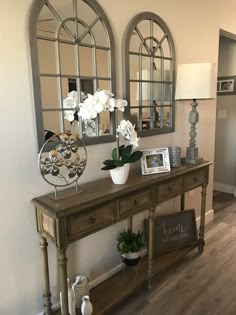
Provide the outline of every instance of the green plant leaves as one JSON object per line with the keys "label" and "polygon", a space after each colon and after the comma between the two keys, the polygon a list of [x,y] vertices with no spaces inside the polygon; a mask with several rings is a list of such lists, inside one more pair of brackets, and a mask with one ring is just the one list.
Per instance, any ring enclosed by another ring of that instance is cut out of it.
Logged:
{"label": "green plant leaves", "polygon": [[117,152],[117,148],[114,148],[112,151],[112,159],[114,160],[118,160]]}
{"label": "green plant leaves", "polygon": [[135,153],[134,151],[130,157],[129,156],[128,163],[132,163],[138,161],[140,158],[141,160],[141,158],[143,154],[141,151],[135,151]]}
{"label": "green plant leaves", "polygon": [[125,230],[117,234],[117,248],[121,255],[128,252],[139,252],[144,246],[144,236],[142,231],[137,231],[139,232],[135,233],[130,230],[125,231]]}
{"label": "green plant leaves", "polygon": [[105,160],[103,163],[105,166],[100,169],[105,170],[109,170],[122,166],[127,163],[133,163],[137,161],[141,158],[143,153],[140,151],[136,151],[132,153],[132,150],[133,146],[131,145],[126,145],[128,146],[122,145],[120,146],[119,147],[119,160],[118,157],[117,152],[117,148],[114,148],[112,151],[112,159]]}
{"label": "green plant leaves", "polygon": [[121,159],[123,163],[123,164],[127,163],[131,155],[132,151],[132,145],[129,145],[125,147],[121,155]]}
{"label": "green plant leaves", "polygon": [[102,163],[106,166],[101,169],[103,170],[108,170],[113,169],[120,166],[123,166],[123,162],[119,160],[113,160],[109,159],[111,160],[106,160]]}
{"label": "green plant leaves", "polygon": [[116,168],[116,166],[114,165],[107,165],[103,167],[102,166],[101,170],[110,170]]}
{"label": "green plant leaves", "polygon": [[[118,148],[114,148],[112,151],[112,159],[114,160],[118,160],[117,149]],[[120,157],[122,156],[125,149],[125,145],[121,145],[120,147],[119,145],[119,157]],[[132,148],[131,149],[132,151]]]}

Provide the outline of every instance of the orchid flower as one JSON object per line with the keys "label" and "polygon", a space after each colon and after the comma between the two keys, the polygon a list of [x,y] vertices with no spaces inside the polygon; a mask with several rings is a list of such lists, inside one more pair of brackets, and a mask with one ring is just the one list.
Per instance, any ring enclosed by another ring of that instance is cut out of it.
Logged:
{"label": "orchid flower", "polygon": [[[77,92],[73,91],[69,93],[67,97],[63,102],[63,108],[75,108],[75,110],[65,111],[65,118],[72,122],[74,119],[74,114],[76,110],[78,110],[78,114],[86,124],[93,121],[97,116],[99,114],[104,111],[108,111],[112,112],[116,110],[123,112],[125,111],[125,108],[128,104],[126,100],[120,99],[115,99],[114,95],[111,91],[107,90],[97,90],[94,95],[88,94],[86,99],[84,99],[84,93],[82,93],[83,102],[78,104],[78,99]],[[121,134],[125,139],[129,141],[132,146],[136,148],[138,145],[139,139],[135,130],[135,126],[128,120],[121,120],[121,121],[116,130],[117,134],[117,144],[119,147],[119,134]]]}
{"label": "orchid flower", "polygon": [[66,99],[63,100],[63,107],[64,109],[69,108],[69,109],[74,108],[74,110],[68,110],[64,111],[64,118],[71,122],[73,122],[74,118],[74,115],[76,111],[76,108],[78,104],[78,96],[76,91],[71,91],[68,95]]}
{"label": "orchid flower", "polygon": [[63,102],[63,108],[75,108],[75,110],[70,110],[65,111],[65,118],[71,122],[74,120],[74,114],[76,111],[76,107],[78,110],[78,114],[82,119],[84,121],[95,119],[99,113],[107,110],[112,112],[116,109],[120,111],[124,112],[125,108],[128,104],[126,100],[118,99],[114,99],[114,95],[111,91],[107,90],[99,90],[94,93],[94,95],[88,94],[86,99],[84,101],[84,93],[82,93],[83,102],[78,104],[78,96],[76,91],[70,92],[67,97]]}
{"label": "orchid flower", "polygon": [[131,144],[135,147],[138,147],[138,142],[140,138],[137,137],[137,134],[135,130],[135,125],[131,125],[133,124],[128,120],[121,120],[121,121],[117,128],[117,132],[119,135],[119,133],[127,140],[129,140],[130,144]]}
{"label": "orchid flower", "polygon": [[97,104],[96,98],[92,95],[88,94],[88,98],[86,99],[85,99],[84,103],[80,103],[79,106],[79,111],[78,115],[81,116],[83,121],[85,121],[93,119],[97,117],[98,112],[103,110],[99,104]]}
{"label": "orchid flower", "polygon": [[123,112],[124,112],[125,108],[128,104],[126,100],[118,99],[116,101],[116,106],[115,107],[119,110]]}

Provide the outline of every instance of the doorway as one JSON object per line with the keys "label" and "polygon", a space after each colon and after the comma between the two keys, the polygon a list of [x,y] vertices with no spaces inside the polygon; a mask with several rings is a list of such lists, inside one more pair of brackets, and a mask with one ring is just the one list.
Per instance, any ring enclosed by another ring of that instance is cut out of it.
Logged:
{"label": "doorway", "polygon": [[[213,206],[214,204],[214,199],[220,200],[219,199],[221,195],[224,200],[224,197],[217,192],[225,193],[235,197],[236,193],[236,115],[236,35],[222,30],[220,32],[219,47],[218,70],[217,94],[216,111],[216,122],[215,145],[214,176],[214,183]],[[226,89],[226,82],[230,83],[230,89]]]}

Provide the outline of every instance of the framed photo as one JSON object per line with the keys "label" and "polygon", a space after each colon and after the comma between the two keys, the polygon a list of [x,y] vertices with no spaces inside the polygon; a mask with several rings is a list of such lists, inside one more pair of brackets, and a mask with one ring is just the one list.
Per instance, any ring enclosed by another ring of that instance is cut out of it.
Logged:
{"label": "framed photo", "polygon": [[165,148],[161,148],[153,149],[143,150],[143,155],[141,161],[142,171],[142,175],[147,175],[157,173],[167,172],[170,171],[170,167],[169,152],[167,147]]}
{"label": "framed photo", "polygon": [[219,95],[236,94],[235,87],[235,81],[236,77],[235,76],[233,77],[219,77],[217,81],[217,94]]}

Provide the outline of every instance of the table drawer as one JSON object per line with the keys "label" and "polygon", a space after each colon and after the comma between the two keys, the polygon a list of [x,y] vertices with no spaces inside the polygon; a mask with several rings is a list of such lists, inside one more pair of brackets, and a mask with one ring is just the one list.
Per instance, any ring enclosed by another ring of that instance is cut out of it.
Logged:
{"label": "table drawer", "polygon": [[124,197],[119,199],[119,215],[121,218],[140,211],[143,210],[150,208],[151,204],[152,197],[151,193],[151,189],[150,187],[148,188],[128,195]]}
{"label": "table drawer", "polygon": [[101,229],[113,223],[114,219],[114,202],[108,202],[101,205],[94,207],[78,214],[73,215],[68,218],[68,231],[69,241],[73,241],[91,233]]}
{"label": "table drawer", "polygon": [[190,174],[185,175],[184,180],[184,186],[185,190],[189,190],[199,186],[203,184],[207,180],[206,175],[206,171],[205,169],[202,169],[195,171]]}
{"label": "table drawer", "polygon": [[177,179],[170,180],[167,182],[162,183],[157,186],[157,199],[158,203],[171,198],[177,196],[181,194],[181,178],[175,178]]}

